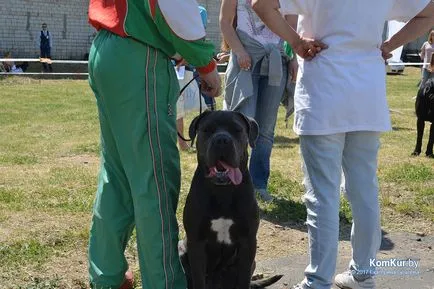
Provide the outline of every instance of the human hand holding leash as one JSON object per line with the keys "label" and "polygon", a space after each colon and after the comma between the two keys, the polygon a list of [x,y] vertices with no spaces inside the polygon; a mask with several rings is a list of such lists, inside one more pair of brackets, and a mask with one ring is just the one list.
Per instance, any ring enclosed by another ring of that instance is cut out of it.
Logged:
{"label": "human hand holding leash", "polygon": [[216,67],[214,70],[206,74],[199,72],[199,76],[201,80],[201,86],[202,92],[208,96],[212,97],[216,97],[220,95],[221,89],[221,80]]}

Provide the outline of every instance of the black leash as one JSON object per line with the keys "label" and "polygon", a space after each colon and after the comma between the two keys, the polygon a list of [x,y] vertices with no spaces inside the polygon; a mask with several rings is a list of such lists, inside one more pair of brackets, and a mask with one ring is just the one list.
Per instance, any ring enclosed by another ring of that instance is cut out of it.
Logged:
{"label": "black leash", "polygon": [[[199,115],[203,112],[202,109],[202,98],[201,100],[202,94],[201,85],[199,82],[198,86],[199,90],[199,100],[200,108]],[[193,77],[193,79],[188,82],[180,91],[180,96],[181,96],[185,89],[195,80],[199,78],[199,75],[197,75]],[[178,136],[184,141],[189,142],[192,140],[184,138],[182,134],[178,131],[177,132]],[[211,110],[214,111],[215,109],[215,107],[213,103],[211,106]],[[219,61],[219,59],[215,56],[212,58],[216,61]]]}
{"label": "black leash", "polygon": [[[185,89],[194,81],[198,78],[199,78],[199,75],[195,75],[180,91],[180,96],[181,96]],[[202,101],[201,97],[202,97],[201,85],[199,84],[198,83],[199,96],[198,101],[199,99],[200,109],[199,114],[203,113],[202,112]],[[188,139],[184,138],[182,134],[178,131],[177,130],[178,137],[182,139],[182,140],[186,142],[190,142],[191,140],[192,139]]]}

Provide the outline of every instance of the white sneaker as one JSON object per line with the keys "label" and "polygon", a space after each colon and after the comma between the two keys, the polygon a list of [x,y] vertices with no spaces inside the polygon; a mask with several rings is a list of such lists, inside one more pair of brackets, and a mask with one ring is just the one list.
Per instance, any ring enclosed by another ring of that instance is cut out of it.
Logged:
{"label": "white sneaker", "polygon": [[370,277],[362,281],[357,281],[353,276],[350,270],[342,273],[335,276],[335,283],[339,288],[346,289],[376,289],[374,279]]}

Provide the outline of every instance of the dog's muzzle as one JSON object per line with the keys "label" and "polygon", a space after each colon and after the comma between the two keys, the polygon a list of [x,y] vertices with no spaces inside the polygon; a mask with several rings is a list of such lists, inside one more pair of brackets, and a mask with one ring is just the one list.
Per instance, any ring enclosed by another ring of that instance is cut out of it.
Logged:
{"label": "dog's muzzle", "polygon": [[[235,185],[239,185],[242,181],[243,178],[242,173],[239,168],[235,168],[222,161],[217,161],[217,165],[210,168],[207,177],[212,179],[212,182],[217,185],[228,185],[232,184]],[[223,170],[219,170],[218,168],[223,168]]]}
{"label": "dog's muzzle", "polygon": [[232,184],[232,182],[228,176],[228,173],[226,172],[221,172],[217,171],[213,174],[215,175],[211,177],[212,173],[210,173],[209,177],[212,178],[212,182],[216,185],[220,186],[224,186]]}

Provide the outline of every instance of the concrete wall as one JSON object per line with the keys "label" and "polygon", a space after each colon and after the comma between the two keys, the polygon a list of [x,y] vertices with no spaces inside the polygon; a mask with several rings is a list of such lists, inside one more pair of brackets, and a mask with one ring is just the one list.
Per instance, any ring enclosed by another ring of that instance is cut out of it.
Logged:
{"label": "concrete wall", "polygon": [[[82,59],[84,54],[88,52],[94,32],[93,28],[88,25],[87,18],[88,0],[0,0],[0,57],[7,51],[11,51],[14,57],[37,57],[39,54],[39,49],[36,44],[38,35],[41,29],[41,25],[44,21],[48,24],[48,28],[53,38],[53,46],[52,55],[54,59]],[[219,49],[221,37],[218,20],[221,0],[198,0],[198,2],[206,8],[208,12],[208,18],[207,33],[208,37]],[[423,42],[427,40],[425,36],[405,47],[405,49],[414,50],[418,50]]]}
{"label": "concrete wall", "polygon": [[221,36],[219,25],[219,16],[221,0],[199,0],[198,2],[207,9],[208,15],[207,36],[216,46],[217,51],[218,51],[220,46]]}
{"label": "concrete wall", "polygon": [[[52,55],[54,59],[82,59],[84,54],[88,53],[95,30],[87,23],[87,7],[90,0],[0,0],[0,57],[2,57],[6,51],[11,51],[14,57],[20,57],[31,58],[39,56],[39,49],[36,44],[38,35],[41,29],[41,25],[44,21],[48,24],[48,28],[53,38],[53,46]],[[207,31],[208,39],[212,41],[217,47],[219,51],[221,35],[218,21],[220,9],[221,0],[198,0],[198,2],[206,8],[208,12],[208,20]],[[426,36],[424,36],[404,47],[404,50],[408,50],[412,53],[419,50],[424,41],[426,41]]]}
{"label": "concrete wall", "polygon": [[[39,56],[39,49],[37,46],[37,38],[40,32],[42,23],[46,22],[53,39],[52,57],[55,59],[82,59],[85,53],[89,50],[94,31],[87,21],[88,0],[0,0],[0,57],[2,57],[6,51],[11,51],[14,57],[34,58]],[[208,11],[209,22],[207,30],[209,39],[219,46],[220,40],[220,34],[218,24],[218,19],[220,4],[220,0],[201,0],[200,2]]]}
{"label": "concrete wall", "polygon": [[5,51],[11,51],[14,57],[36,57],[40,54],[37,45],[37,38],[43,22],[47,23],[49,31],[53,38],[53,42],[52,57],[58,59],[82,59],[84,54],[88,52],[94,29],[87,24],[87,14],[88,0],[0,0],[0,54],[2,57]]}

